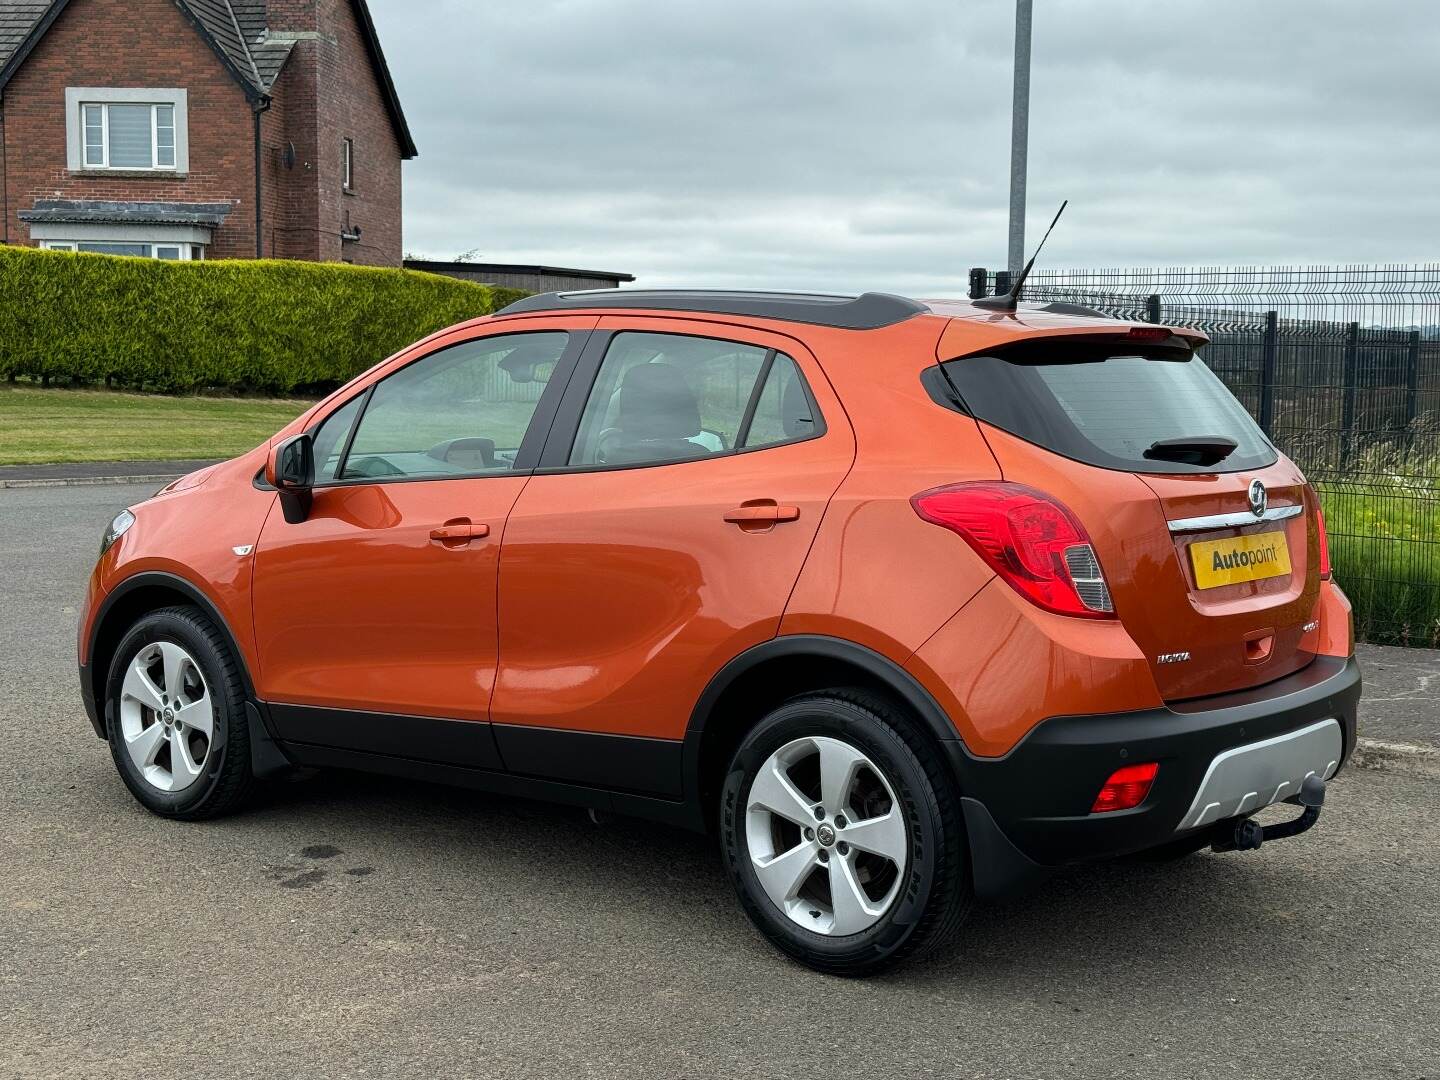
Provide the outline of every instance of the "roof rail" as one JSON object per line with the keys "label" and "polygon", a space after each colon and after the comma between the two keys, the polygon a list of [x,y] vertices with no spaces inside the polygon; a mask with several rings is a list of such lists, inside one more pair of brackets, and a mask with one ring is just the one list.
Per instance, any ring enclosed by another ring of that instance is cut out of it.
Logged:
{"label": "roof rail", "polygon": [[603,289],[591,291],[537,294],[518,301],[495,313],[500,315],[601,308],[636,309],[742,315],[846,329],[866,330],[887,327],[931,310],[913,299],[871,291],[858,296],[840,296],[819,294],[704,290],[635,290]]}

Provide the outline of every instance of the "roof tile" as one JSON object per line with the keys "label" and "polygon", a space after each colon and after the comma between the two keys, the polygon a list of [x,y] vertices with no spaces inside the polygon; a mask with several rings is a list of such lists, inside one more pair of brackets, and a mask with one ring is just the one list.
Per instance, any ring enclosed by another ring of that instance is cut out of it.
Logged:
{"label": "roof tile", "polygon": [[51,6],[50,0],[0,0],[0,68],[3,68],[34,26]]}

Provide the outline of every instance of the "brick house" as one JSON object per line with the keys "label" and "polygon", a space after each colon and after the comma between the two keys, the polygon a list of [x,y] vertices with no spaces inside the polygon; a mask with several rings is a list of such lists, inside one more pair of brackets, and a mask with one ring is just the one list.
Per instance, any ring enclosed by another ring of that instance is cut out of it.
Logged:
{"label": "brick house", "polygon": [[270,257],[394,266],[401,264],[401,164],[416,154],[365,0],[0,0],[0,242],[176,259]]}

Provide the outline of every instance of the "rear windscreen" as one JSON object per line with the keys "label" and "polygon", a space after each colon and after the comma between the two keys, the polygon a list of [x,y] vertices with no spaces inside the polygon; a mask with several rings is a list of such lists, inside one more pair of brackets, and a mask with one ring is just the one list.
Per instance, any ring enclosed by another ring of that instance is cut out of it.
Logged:
{"label": "rear windscreen", "polygon": [[[1135,472],[1166,473],[1230,472],[1269,466],[1277,460],[1276,451],[1243,407],[1198,356],[1173,350],[1109,355],[1102,349],[1080,348],[1071,353],[1060,345],[1036,346],[1009,355],[966,357],[941,365],[966,407],[976,418],[1067,457],[1100,467]],[[1201,465],[1146,457],[1146,451],[1164,440],[1218,437],[1235,441],[1236,448],[1216,464]]]}

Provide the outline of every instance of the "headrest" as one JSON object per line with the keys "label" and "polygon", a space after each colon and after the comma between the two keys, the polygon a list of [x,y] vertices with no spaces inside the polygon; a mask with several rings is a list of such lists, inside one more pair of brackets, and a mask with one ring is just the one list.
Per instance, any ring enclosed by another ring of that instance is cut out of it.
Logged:
{"label": "headrest", "polygon": [[672,365],[663,363],[647,363],[628,368],[621,382],[616,426],[632,438],[650,439],[687,438],[700,433],[700,418],[697,400],[682,372]]}

